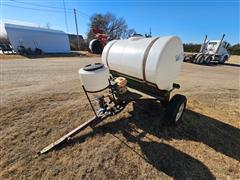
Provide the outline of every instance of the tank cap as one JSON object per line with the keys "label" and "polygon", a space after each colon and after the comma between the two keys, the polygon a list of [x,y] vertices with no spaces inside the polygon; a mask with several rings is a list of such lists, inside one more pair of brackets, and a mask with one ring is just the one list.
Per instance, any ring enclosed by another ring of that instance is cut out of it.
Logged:
{"label": "tank cap", "polygon": [[84,67],[83,70],[88,71],[94,71],[100,69],[104,67],[104,64],[100,63],[96,63],[92,64],[89,64]]}

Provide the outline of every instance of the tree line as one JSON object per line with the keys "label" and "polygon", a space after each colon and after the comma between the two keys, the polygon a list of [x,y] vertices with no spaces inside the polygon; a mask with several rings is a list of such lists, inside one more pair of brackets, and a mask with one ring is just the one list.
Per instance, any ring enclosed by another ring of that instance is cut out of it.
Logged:
{"label": "tree line", "polygon": [[[199,52],[200,48],[201,48],[201,44],[185,43],[183,45],[184,48],[184,52]],[[228,43],[227,49],[230,54],[233,55],[240,55],[240,43],[232,45],[231,45]]]}

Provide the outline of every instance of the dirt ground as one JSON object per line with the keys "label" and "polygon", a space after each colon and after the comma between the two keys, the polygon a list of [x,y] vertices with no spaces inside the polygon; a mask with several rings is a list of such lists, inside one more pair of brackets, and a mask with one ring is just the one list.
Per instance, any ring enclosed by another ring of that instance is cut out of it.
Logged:
{"label": "dirt ground", "polygon": [[116,116],[107,119],[96,127],[94,131],[88,128],[63,145],[48,153],[40,156],[36,156],[37,152],[72,129],[92,116],[93,114],[81,88],[81,84],[78,75],[78,68],[90,63],[100,61],[99,57],[89,58],[74,57],[31,59],[1,60],[0,115],[0,179],[131,179],[240,179],[240,69],[239,65],[240,59],[236,56],[232,64],[207,66],[183,63],[181,72],[176,82],[181,84],[181,89],[174,92],[186,95],[188,99],[187,110],[184,115],[182,124],[175,128],[166,127],[162,125],[164,111],[160,103],[152,99],[142,99],[129,104],[124,111]]}

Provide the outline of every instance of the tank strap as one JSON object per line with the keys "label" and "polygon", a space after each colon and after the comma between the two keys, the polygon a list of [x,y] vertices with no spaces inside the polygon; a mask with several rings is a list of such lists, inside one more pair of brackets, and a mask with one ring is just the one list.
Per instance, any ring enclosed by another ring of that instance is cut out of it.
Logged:
{"label": "tank strap", "polygon": [[106,63],[109,69],[110,69],[108,61],[109,52],[111,48],[117,41],[116,41],[112,43],[108,49],[106,53]]}
{"label": "tank strap", "polygon": [[161,37],[158,37],[154,39],[149,45],[144,53],[143,59],[142,63],[143,61],[142,68],[143,79],[146,83],[146,74],[145,70],[147,58],[149,54],[150,50],[155,42]]}

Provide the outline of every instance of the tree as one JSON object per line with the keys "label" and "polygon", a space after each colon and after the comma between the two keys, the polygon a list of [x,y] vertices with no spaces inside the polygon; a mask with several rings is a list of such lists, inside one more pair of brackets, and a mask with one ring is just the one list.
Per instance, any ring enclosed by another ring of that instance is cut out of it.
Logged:
{"label": "tree", "polygon": [[123,35],[123,38],[128,38],[135,34],[136,34],[136,33],[135,29],[129,29],[125,31]]}
{"label": "tree", "polygon": [[107,13],[105,14],[95,14],[90,18],[89,29],[87,36],[88,41],[92,40],[92,39],[96,38],[92,30],[94,28],[98,29],[104,32],[108,36],[108,40],[118,39],[125,38],[129,37],[130,33],[134,33],[136,31],[133,29],[128,29],[128,27],[125,20],[122,18],[118,18],[114,15],[111,13]]}
{"label": "tree", "polygon": [[[228,51],[231,55],[240,55],[240,45],[239,43],[234,45],[229,44],[231,43],[225,42],[226,43],[226,47]],[[184,48],[184,51],[187,52],[199,52],[200,48],[201,48],[201,44],[200,44],[186,43],[188,44],[183,44]]]}
{"label": "tree", "polygon": [[228,48],[227,48],[231,55],[240,55],[240,44],[239,43],[232,46],[230,45],[229,44]]}
{"label": "tree", "polygon": [[186,43],[188,44],[183,44],[184,50],[184,52],[199,52],[200,48],[201,48],[201,44],[200,44]]}

